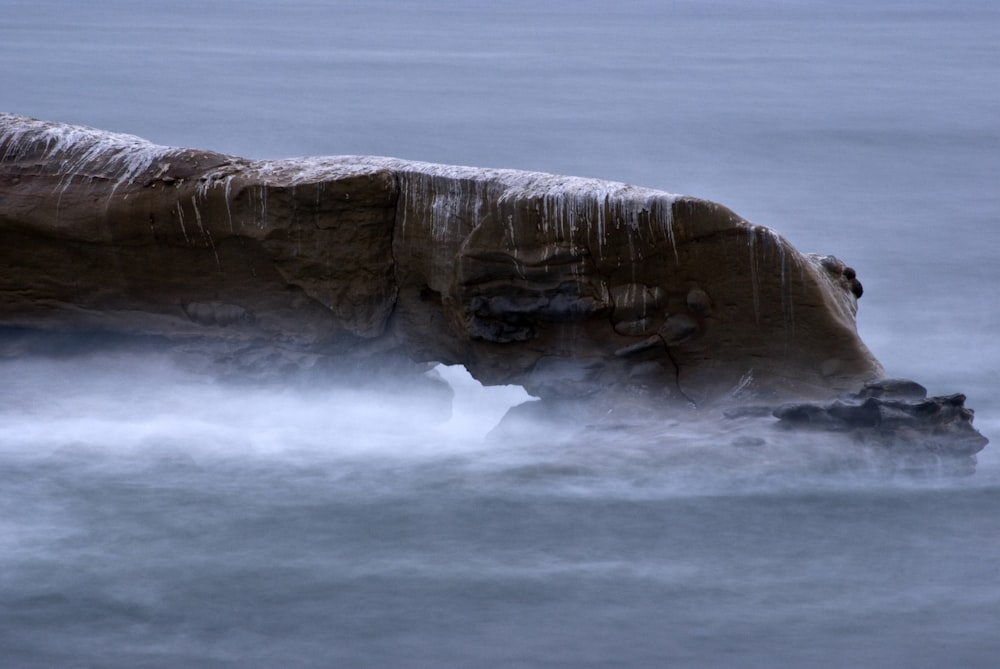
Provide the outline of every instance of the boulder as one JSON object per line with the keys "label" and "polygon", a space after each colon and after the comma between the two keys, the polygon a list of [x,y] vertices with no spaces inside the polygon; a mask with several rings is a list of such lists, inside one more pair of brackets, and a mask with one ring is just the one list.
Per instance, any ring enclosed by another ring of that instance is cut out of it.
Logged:
{"label": "boulder", "polygon": [[0,324],[10,332],[153,338],[163,346],[199,354],[209,367],[250,374],[311,368],[423,369],[426,363],[462,364],[484,384],[519,384],[542,398],[575,398],[631,388],[660,403],[708,405],[735,401],[830,398],[885,374],[856,333],[855,316],[862,287],[853,270],[834,257],[801,254],[778,234],[709,201],[611,182],[520,171],[448,166],[384,158],[354,156],[261,161],[196,150],[157,146],[135,137],[7,114],[0,118]]}

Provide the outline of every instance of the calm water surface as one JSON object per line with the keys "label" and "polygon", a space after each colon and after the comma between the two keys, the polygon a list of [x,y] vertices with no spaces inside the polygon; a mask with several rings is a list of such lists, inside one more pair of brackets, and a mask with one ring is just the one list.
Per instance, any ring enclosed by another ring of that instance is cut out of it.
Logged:
{"label": "calm water surface", "polygon": [[[126,358],[0,362],[0,665],[14,667],[846,667],[996,667],[1000,661],[1000,459],[989,445],[971,478],[916,477],[834,465],[803,440],[798,457],[723,469],[623,428],[574,444],[542,432],[515,444],[483,439],[506,406],[525,399],[518,389],[483,391],[453,374],[460,389],[453,420],[436,424],[417,399],[325,389],[227,388],[156,361]],[[782,233],[803,251],[834,253],[856,268],[866,288],[859,317],[862,335],[893,375],[914,377],[937,393],[966,391],[983,433],[1000,438],[996,289],[1000,281],[1000,9],[992,2],[628,2],[528,3],[165,2],[6,0],[0,27],[0,110],[138,134],[160,143],[264,157],[353,153],[548,171],[614,179],[713,199]]]}

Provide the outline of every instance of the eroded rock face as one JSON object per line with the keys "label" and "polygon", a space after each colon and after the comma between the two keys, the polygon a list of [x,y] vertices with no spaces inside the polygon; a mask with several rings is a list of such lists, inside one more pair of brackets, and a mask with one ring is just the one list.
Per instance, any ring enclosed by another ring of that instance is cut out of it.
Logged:
{"label": "eroded rock face", "polygon": [[158,336],[179,347],[198,347],[231,367],[250,369],[276,360],[295,367],[330,359],[365,365],[407,360],[464,364],[482,383],[516,383],[543,397],[581,396],[628,386],[665,401],[705,403],[765,397],[827,398],[883,375],[882,368],[858,338],[854,319],[862,287],[853,271],[835,258],[800,254],[777,234],[711,202],[611,182],[516,171],[443,166],[368,156],[255,161],[208,152],[155,146],[135,137],[0,114],[0,322],[7,327]]}

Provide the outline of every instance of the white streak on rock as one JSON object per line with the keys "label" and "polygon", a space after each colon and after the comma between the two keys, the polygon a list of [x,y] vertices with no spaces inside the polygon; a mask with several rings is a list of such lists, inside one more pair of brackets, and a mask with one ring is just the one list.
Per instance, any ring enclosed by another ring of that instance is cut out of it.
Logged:
{"label": "white streak on rock", "polygon": [[757,243],[756,245],[757,230],[756,226],[751,225],[748,230],[749,264],[755,321],[756,325],[760,325],[760,294],[758,260]]}
{"label": "white streak on rock", "polygon": [[178,201],[176,209],[182,233],[186,243],[190,244],[190,239],[187,233],[186,228],[184,222],[184,216],[182,204]]}
{"label": "white streak on rock", "polygon": [[224,195],[228,221],[230,232],[235,233],[232,217],[231,204],[232,196],[231,191],[232,181],[235,175],[228,175],[224,180]]}

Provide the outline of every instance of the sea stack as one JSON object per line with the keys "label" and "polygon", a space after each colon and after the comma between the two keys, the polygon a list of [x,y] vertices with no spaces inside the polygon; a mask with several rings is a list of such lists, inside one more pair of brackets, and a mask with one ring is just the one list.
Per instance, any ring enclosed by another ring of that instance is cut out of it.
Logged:
{"label": "sea stack", "polygon": [[855,321],[860,285],[854,271],[833,257],[801,254],[775,232],[712,202],[613,182],[529,172],[439,165],[384,158],[351,156],[261,161],[190,149],[157,146],[136,137],[7,114],[0,121],[0,326],[21,331],[155,338],[165,346],[203,354],[233,372],[301,369],[329,360],[351,367],[391,368],[400,360],[462,364],[484,384],[515,383],[542,397],[580,397],[636,388],[669,402],[704,404],[750,399],[824,399],[884,376],[882,368],[857,335]]}

